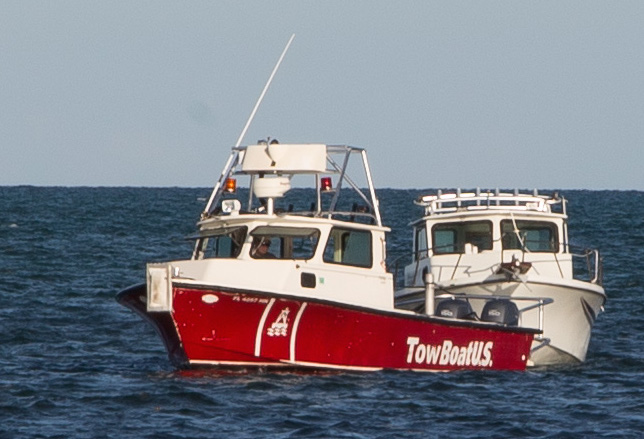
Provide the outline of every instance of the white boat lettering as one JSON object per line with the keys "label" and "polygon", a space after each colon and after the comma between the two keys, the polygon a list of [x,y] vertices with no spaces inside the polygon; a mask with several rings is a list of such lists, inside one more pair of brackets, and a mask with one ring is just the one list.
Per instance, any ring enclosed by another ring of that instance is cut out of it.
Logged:
{"label": "white boat lettering", "polygon": [[406,362],[409,363],[433,365],[468,366],[492,367],[493,362],[492,357],[492,349],[495,343],[491,341],[470,341],[467,346],[460,346],[456,345],[450,340],[444,340],[442,344],[436,345],[420,343],[420,337],[409,336],[407,339],[408,351]]}
{"label": "white boat lettering", "polygon": [[259,299],[261,298],[256,297],[252,297],[241,295],[237,295],[233,296],[232,300],[236,302],[253,303],[263,303],[265,302]]}

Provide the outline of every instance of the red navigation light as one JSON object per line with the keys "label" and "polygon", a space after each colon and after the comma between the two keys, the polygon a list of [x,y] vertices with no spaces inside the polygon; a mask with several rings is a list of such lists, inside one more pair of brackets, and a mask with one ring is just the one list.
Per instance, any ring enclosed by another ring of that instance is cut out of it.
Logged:
{"label": "red navigation light", "polygon": [[324,191],[330,191],[333,189],[332,186],[332,181],[331,177],[322,177],[321,180],[321,190]]}
{"label": "red navigation light", "polygon": [[235,193],[236,191],[236,179],[232,178],[228,178],[225,183],[225,186],[224,191],[228,193]]}

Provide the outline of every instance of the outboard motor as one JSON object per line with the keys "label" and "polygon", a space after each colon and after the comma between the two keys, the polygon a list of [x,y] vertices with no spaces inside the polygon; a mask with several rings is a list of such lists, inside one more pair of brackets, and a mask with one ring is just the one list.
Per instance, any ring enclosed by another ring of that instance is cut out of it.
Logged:
{"label": "outboard motor", "polygon": [[438,303],[435,314],[436,316],[455,319],[477,320],[477,317],[470,304],[466,300],[460,299],[445,299]]}
{"label": "outboard motor", "polygon": [[520,313],[516,304],[506,299],[494,299],[487,302],[484,306],[481,316],[481,320],[488,322],[494,322],[502,324],[506,326],[518,326]]}

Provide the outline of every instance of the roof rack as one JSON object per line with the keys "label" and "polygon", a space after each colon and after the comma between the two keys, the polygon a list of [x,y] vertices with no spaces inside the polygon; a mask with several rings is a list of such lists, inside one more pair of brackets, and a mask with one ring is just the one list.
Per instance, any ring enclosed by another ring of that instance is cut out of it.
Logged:
{"label": "roof rack", "polygon": [[549,213],[553,213],[553,206],[557,205],[561,206],[559,213],[565,214],[565,199],[556,192],[550,195],[540,195],[536,189],[531,193],[521,193],[517,188],[513,192],[487,191],[482,192],[478,187],[475,192],[462,192],[460,188],[453,192],[444,193],[439,189],[435,195],[428,195],[420,196],[414,203],[425,208],[425,214],[429,215],[449,213],[460,211],[494,210],[531,211]]}

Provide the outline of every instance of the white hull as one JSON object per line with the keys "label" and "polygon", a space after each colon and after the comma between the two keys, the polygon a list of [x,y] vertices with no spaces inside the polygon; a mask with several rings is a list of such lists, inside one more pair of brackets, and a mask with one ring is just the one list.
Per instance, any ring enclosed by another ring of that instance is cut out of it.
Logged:
{"label": "white hull", "polygon": [[[552,299],[552,303],[543,306],[543,324],[541,325],[539,308],[534,308],[521,313],[520,326],[531,328],[542,328],[546,344],[541,346],[543,342],[535,339],[530,360],[532,366],[540,366],[581,362],[585,360],[593,325],[596,317],[602,310],[606,297],[601,287],[580,281],[567,281],[539,278],[508,281],[504,275],[481,282],[472,282],[472,279],[462,279],[466,282],[451,281],[449,285],[436,285],[434,294],[463,294],[485,298],[492,296],[503,296],[514,300],[520,310],[535,302],[515,299],[528,298]],[[396,299],[398,306],[411,309],[425,303],[425,294],[423,290],[407,291],[398,294]],[[470,299],[470,305],[480,316],[485,300]]]}
{"label": "white hull", "polygon": [[[565,199],[556,193],[551,196],[515,192],[457,192],[422,196],[415,202],[424,208],[423,217],[412,223],[414,240],[411,262],[404,267],[404,289],[396,293],[396,307],[423,310],[427,294],[430,308],[436,304],[440,295],[464,295],[479,318],[516,325],[517,310],[520,327],[541,329],[543,336],[533,344],[531,363],[535,366],[585,362],[593,324],[607,299],[602,285],[602,261],[598,250],[573,247],[569,240]],[[467,303],[460,302],[440,304],[434,310],[442,315],[465,318],[472,315]],[[489,299],[511,299],[513,305]]]}

